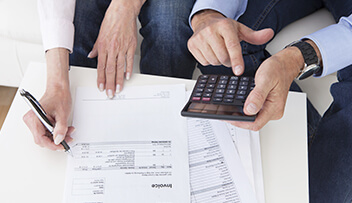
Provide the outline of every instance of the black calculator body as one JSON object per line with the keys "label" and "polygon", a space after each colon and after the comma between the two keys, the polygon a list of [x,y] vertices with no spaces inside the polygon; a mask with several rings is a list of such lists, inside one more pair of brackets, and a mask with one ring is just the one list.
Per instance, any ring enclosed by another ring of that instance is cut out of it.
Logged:
{"label": "black calculator body", "polygon": [[257,116],[248,116],[244,114],[243,109],[244,103],[248,95],[255,85],[253,77],[218,75],[200,75],[196,83],[189,100],[181,112],[182,116],[190,117],[225,120],[246,121],[253,122]]}

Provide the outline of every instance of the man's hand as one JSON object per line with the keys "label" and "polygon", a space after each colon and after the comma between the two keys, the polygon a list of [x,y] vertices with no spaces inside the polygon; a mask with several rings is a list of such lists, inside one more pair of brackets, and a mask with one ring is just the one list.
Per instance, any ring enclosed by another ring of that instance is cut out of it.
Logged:
{"label": "man's hand", "polygon": [[287,97],[291,83],[298,74],[300,70],[304,65],[304,59],[298,48],[294,47],[290,47],[283,50],[264,61],[258,69],[255,76],[255,83],[256,85],[247,98],[244,107],[244,113],[247,115],[254,115],[258,113],[258,115],[255,122],[241,122],[231,121],[230,123],[238,127],[256,131],[260,130],[268,121],[280,119],[283,116]]}
{"label": "man's hand", "polygon": [[188,42],[188,48],[195,58],[203,65],[224,65],[228,67],[231,67],[235,75],[241,75],[244,70],[244,65],[240,43],[242,40],[255,45],[260,45],[266,43],[273,37],[274,33],[272,29],[264,29],[260,31],[254,31],[242,24],[234,20],[225,17],[221,14],[212,10],[204,10],[194,15],[191,22],[194,33]]}
{"label": "man's hand", "polygon": [[59,150],[63,151],[65,149],[60,144],[65,139],[67,143],[73,139],[69,136],[74,132],[74,127],[68,127],[68,120],[71,110],[72,103],[69,85],[69,80],[68,76],[69,66],[68,58],[69,54],[68,50],[61,48],[57,48],[46,51],[47,71],[47,84],[46,91],[43,96],[39,101],[44,110],[46,111],[48,118],[54,126],[53,137],[40,121],[32,110],[28,111],[24,116],[23,119],[33,135],[35,143],[43,147],[46,147],[52,150]]}
{"label": "man's hand", "polygon": [[109,98],[113,98],[115,94],[122,90],[125,73],[125,64],[126,66],[126,80],[130,78],[132,72],[134,55],[137,44],[137,32],[136,19],[143,4],[144,4],[145,0],[138,0],[134,1],[126,0],[113,0],[110,4],[105,14],[97,40],[93,48],[88,57],[93,58],[98,56],[98,65],[97,69],[98,73],[97,84],[100,91],[106,89],[106,93]]}

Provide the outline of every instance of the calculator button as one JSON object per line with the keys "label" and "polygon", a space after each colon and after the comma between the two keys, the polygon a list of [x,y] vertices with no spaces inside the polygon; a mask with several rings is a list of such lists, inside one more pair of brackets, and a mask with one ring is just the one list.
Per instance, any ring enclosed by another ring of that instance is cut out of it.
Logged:
{"label": "calculator button", "polygon": [[198,82],[201,84],[206,84],[207,82],[207,80],[205,79],[203,79]]}
{"label": "calculator button", "polygon": [[209,77],[209,75],[201,75],[200,78],[203,79],[208,79]]}
{"label": "calculator button", "polygon": [[200,97],[192,97],[192,101],[200,101]]}
{"label": "calculator button", "polygon": [[227,80],[221,80],[220,79],[219,84],[226,85],[227,84]]}
{"label": "calculator button", "polygon": [[220,80],[228,80],[229,76],[220,76]]}
{"label": "calculator button", "polygon": [[242,81],[238,84],[241,85],[245,86],[249,84],[248,83],[247,81]]}
{"label": "calculator button", "polygon": [[237,89],[242,90],[246,90],[247,88],[247,86],[239,86],[239,88]]}
{"label": "calculator button", "polygon": [[215,84],[209,84],[205,87],[210,88],[214,88],[215,86]]}
{"label": "calculator button", "polygon": [[236,97],[233,95],[225,95],[224,99],[225,98],[230,99],[234,99]]}
{"label": "calculator button", "polygon": [[217,98],[222,98],[223,96],[223,94],[215,94],[214,97]]}
{"label": "calculator button", "polygon": [[219,84],[217,87],[217,88],[222,89],[226,88],[226,85],[222,84]]}
{"label": "calculator button", "polygon": [[205,90],[202,88],[198,88],[197,87],[196,92],[203,92]]}
{"label": "calculator button", "polygon": [[237,95],[245,95],[246,93],[247,92],[243,90],[239,90],[238,92],[237,90]]}
{"label": "calculator button", "polygon": [[235,94],[235,90],[229,89],[225,92],[228,94]]}
{"label": "calculator button", "polygon": [[204,97],[203,96],[202,101],[210,101],[211,98],[209,97]]}
{"label": "calculator button", "polygon": [[196,93],[192,96],[197,97],[201,97],[202,95],[202,93]]}
{"label": "calculator button", "polygon": [[238,78],[237,76],[232,76],[230,79],[231,81],[236,80],[237,82]]}
{"label": "calculator button", "polygon": [[203,84],[199,84],[198,83],[197,88],[204,88],[205,86],[204,82]]}
{"label": "calculator button", "polygon": [[206,93],[202,96],[205,97],[211,97],[213,95],[210,93]]}
{"label": "calculator button", "polygon": [[210,76],[208,80],[208,83],[211,84],[215,84],[217,80],[217,76]]}
{"label": "calculator button", "polygon": [[225,92],[225,90],[223,89],[216,89],[216,93],[220,94],[219,93],[221,94]]}
{"label": "calculator button", "polygon": [[205,92],[210,93],[211,93],[215,90],[211,88],[207,88],[206,87]]}
{"label": "calculator button", "polygon": [[241,77],[241,81],[249,81],[249,77]]}
{"label": "calculator button", "polygon": [[230,79],[229,84],[230,85],[237,85],[237,81],[233,80],[231,81]]}
{"label": "calculator button", "polygon": [[233,103],[234,100],[232,99],[224,99],[224,102],[227,103]]}
{"label": "calculator button", "polygon": [[235,85],[230,85],[229,84],[228,89],[234,90],[238,87]]}
{"label": "calculator button", "polygon": [[244,100],[245,98],[245,96],[243,95],[236,95],[236,97],[235,98],[239,100]]}
{"label": "calculator button", "polygon": [[222,102],[222,98],[214,98],[213,101],[216,102]]}

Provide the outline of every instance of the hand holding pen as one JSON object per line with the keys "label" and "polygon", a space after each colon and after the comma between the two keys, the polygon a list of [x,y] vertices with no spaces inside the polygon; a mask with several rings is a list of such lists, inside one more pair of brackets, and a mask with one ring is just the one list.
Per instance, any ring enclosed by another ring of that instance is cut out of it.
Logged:
{"label": "hand holding pen", "polygon": [[[73,140],[70,136],[74,130],[74,126],[67,127],[67,122],[71,109],[71,97],[66,95],[60,95],[59,91],[52,94],[46,92],[41,101],[42,107],[36,99],[29,93],[24,90],[19,91],[23,97],[29,105],[33,111],[29,111],[24,117],[24,120],[27,125],[31,131],[33,135],[35,143],[43,147],[46,147],[53,150],[70,152],[70,149],[66,142]],[[55,121],[55,127],[52,125]],[[48,114],[45,112],[47,110]],[[43,106],[45,110],[44,112]]]}

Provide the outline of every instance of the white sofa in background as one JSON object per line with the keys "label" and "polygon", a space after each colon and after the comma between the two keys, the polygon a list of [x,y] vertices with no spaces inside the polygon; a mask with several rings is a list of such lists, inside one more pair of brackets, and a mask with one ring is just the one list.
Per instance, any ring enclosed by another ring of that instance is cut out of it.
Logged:
{"label": "white sofa in background", "polygon": [[[0,55],[1,59],[0,64],[0,85],[18,87],[25,72],[26,68],[31,61],[41,62],[45,62],[44,53],[41,40],[41,36],[37,8],[37,0],[0,0]],[[268,46],[268,50],[272,55],[282,49],[285,45],[305,35],[334,23],[334,20],[328,11],[323,9],[305,18],[290,25],[280,32],[274,40]],[[335,75],[330,75],[323,78],[312,78],[298,83],[304,91],[307,92],[308,97],[316,107],[320,113],[324,112],[331,102],[331,97],[329,93],[330,84],[336,80]],[[134,68],[134,72],[138,72],[139,48],[138,46],[136,53]],[[197,69],[194,74],[195,79],[201,72]],[[139,46],[142,38],[138,35]]]}

